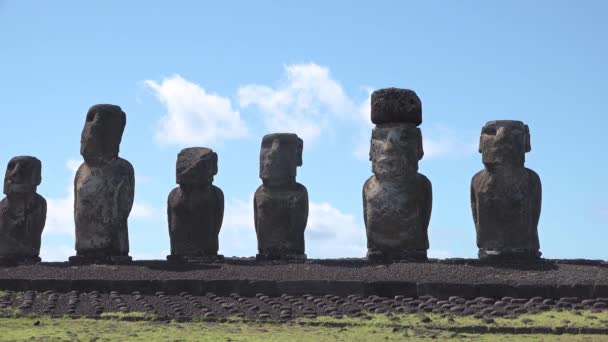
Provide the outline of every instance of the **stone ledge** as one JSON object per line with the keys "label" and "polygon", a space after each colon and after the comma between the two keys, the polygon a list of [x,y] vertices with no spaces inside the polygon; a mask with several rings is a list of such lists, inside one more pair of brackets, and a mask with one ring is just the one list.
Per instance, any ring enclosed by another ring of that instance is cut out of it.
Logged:
{"label": "stone ledge", "polygon": [[417,297],[424,295],[430,295],[440,298],[447,298],[451,296],[458,296],[467,298],[482,297],[498,298],[508,296],[519,298],[530,298],[536,296],[547,298],[576,297],[583,299],[589,298],[608,297],[608,285],[529,285],[436,283],[396,281],[370,281],[308,280],[282,281],[254,280],[213,280],[177,279],[125,280],[79,279],[75,280],[61,279],[0,279],[0,290],[21,291],[47,291],[68,292],[73,290],[80,291],[92,291],[130,293],[136,291],[146,294],[154,294],[161,291],[170,294],[176,295],[183,292],[200,295],[211,292],[224,297],[234,293],[244,296],[252,297],[259,293],[271,296],[278,296],[283,294],[296,295],[308,294],[317,295],[324,295],[328,294],[340,296],[357,295],[365,296],[376,295],[386,297],[398,296]]}

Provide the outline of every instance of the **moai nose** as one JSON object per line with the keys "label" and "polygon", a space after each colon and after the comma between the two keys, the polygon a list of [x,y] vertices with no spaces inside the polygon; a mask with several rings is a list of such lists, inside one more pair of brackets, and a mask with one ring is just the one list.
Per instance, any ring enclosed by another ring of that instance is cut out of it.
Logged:
{"label": "moai nose", "polygon": [[9,175],[9,178],[13,181],[19,181],[21,177],[21,164],[17,163],[15,167],[12,170]]}
{"label": "moai nose", "polygon": [[277,139],[273,141],[271,149],[274,151],[278,150],[280,147],[280,143],[278,139]]}
{"label": "moai nose", "polygon": [[504,139],[504,138],[506,135],[506,131],[505,127],[498,127],[496,133],[497,140],[498,139]]}
{"label": "moai nose", "polygon": [[383,151],[385,152],[389,152],[395,149],[398,137],[397,136],[394,132],[389,132],[387,136],[386,140],[383,146]]}

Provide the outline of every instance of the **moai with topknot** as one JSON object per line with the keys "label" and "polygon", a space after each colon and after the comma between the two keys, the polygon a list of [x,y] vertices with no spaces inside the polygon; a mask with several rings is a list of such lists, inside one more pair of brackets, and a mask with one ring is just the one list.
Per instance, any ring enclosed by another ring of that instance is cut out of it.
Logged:
{"label": "moai with topknot", "polygon": [[218,171],[217,163],[218,159],[217,154],[210,149],[199,147],[185,148],[179,153],[176,165],[176,181],[180,186],[171,191],[168,197],[168,206],[167,210],[171,248],[171,255],[166,257],[170,262],[185,263],[195,263],[212,261],[223,258],[218,252],[219,245],[218,240],[220,230],[222,225],[224,209],[224,196],[222,190],[212,184],[214,177]]}
{"label": "moai with topknot", "polygon": [[540,216],[542,188],[539,176],[532,170],[524,167],[525,153],[531,151],[529,128],[522,121],[499,120],[486,123],[482,129],[479,148],[484,166],[483,170],[474,175],[471,186],[471,204],[476,231],[479,258],[489,260],[510,261],[539,259],[541,255],[537,228]]}
{"label": "moai with topknot", "polygon": [[41,162],[37,158],[29,156],[19,156],[11,159],[8,164],[4,180],[4,193],[6,197],[0,201],[0,264],[34,263],[40,261],[39,255],[41,243],[41,235],[45,225],[47,206],[45,199],[40,195],[36,193],[37,187],[41,182]]}
{"label": "moai with topknot", "polygon": [[267,260],[280,259],[300,262],[306,259],[305,250],[304,233],[307,223],[309,207],[307,190],[303,185],[296,182],[296,168],[302,164],[303,141],[296,134],[282,133],[264,135],[262,141],[260,155],[260,171],[259,175],[264,183],[256,191],[254,197],[254,220],[258,244],[257,260]]}
{"label": "moai with topknot", "polygon": [[76,256],[70,257],[70,263],[124,263],[130,261],[127,219],[133,206],[135,181],[133,166],[126,160],[118,157],[120,144],[126,123],[126,115],[119,106],[106,104],[92,106],[88,111],[81,137],[81,154],[85,160],[76,173],[74,183],[74,191],[75,195],[74,210],[76,237]]}
{"label": "moai with topknot", "polygon": [[432,191],[431,182],[423,175],[418,172],[418,162],[423,158],[423,151],[421,131],[417,126],[422,122],[421,101],[413,90],[389,88],[375,91],[371,96],[371,120],[376,125],[373,129],[369,156],[372,163],[373,175],[363,185],[363,208],[368,250],[367,259],[374,262],[390,262],[404,260],[427,261],[427,252],[429,245],[427,232],[432,208]]}

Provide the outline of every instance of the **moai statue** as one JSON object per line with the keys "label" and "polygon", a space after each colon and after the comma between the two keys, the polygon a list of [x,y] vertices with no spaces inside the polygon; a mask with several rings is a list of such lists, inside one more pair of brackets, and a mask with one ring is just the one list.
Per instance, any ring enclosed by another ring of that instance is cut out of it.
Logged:
{"label": "moai statue", "polygon": [[422,122],[421,102],[415,92],[407,89],[389,88],[375,91],[371,96],[371,119],[376,126],[372,132],[370,155],[373,175],[363,185],[363,208],[368,250],[367,255],[368,260],[376,262],[390,262],[404,260],[426,261],[429,245],[427,232],[432,208],[432,191],[431,182],[423,175],[418,172],[418,162],[423,156],[423,151],[421,131],[417,126]]}
{"label": "moai statue", "polygon": [[72,263],[121,263],[130,262],[127,220],[133,205],[135,180],[133,167],[128,161],[118,157],[119,147],[126,122],[126,115],[118,105],[100,104],[89,108],[81,137],[81,154],[85,160],[76,173],[74,183],[75,200],[74,209],[77,255],[69,258]]}
{"label": "moai statue", "polygon": [[309,207],[307,190],[303,185],[296,182],[296,168],[302,165],[303,140],[295,134],[283,133],[264,135],[262,141],[260,155],[260,171],[259,175],[264,183],[256,191],[254,197],[254,220],[258,243],[258,260],[282,259],[291,261],[302,262],[306,259],[305,250],[304,233],[307,223]]}
{"label": "moai statue", "polygon": [[499,120],[487,122],[482,129],[479,148],[484,166],[483,170],[474,175],[471,186],[471,203],[477,238],[478,254],[481,259],[518,261],[539,259],[541,255],[537,229],[541,208],[541,184],[539,176],[532,170],[524,167],[525,153],[531,151],[529,128],[522,121]]}
{"label": "moai statue", "polygon": [[41,182],[41,162],[37,158],[28,156],[13,157],[8,164],[4,180],[4,192],[6,196],[0,203],[0,264],[31,263],[40,261],[39,255],[41,242],[41,235],[45,225],[47,206],[45,199],[36,192],[37,187]]}
{"label": "moai statue", "polygon": [[167,256],[168,261],[183,263],[194,263],[210,261],[224,258],[218,253],[218,238],[223,219],[224,207],[224,196],[222,190],[211,183],[218,170],[217,165],[218,155],[210,149],[199,147],[183,149],[178,155],[176,167],[176,181],[180,186],[171,191],[168,197],[168,206],[167,210],[171,248],[171,255]]}

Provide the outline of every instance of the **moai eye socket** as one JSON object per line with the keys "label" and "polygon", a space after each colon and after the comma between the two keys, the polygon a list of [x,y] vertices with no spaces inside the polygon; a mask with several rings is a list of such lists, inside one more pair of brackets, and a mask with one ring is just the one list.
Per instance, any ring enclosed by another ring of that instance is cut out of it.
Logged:
{"label": "moai eye socket", "polygon": [[496,135],[497,132],[496,127],[492,126],[488,126],[490,127],[485,127],[483,130],[483,134],[492,135]]}
{"label": "moai eye socket", "polygon": [[373,129],[372,132],[372,139],[379,140],[383,140],[386,138],[387,132],[386,130],[380,129]]}

